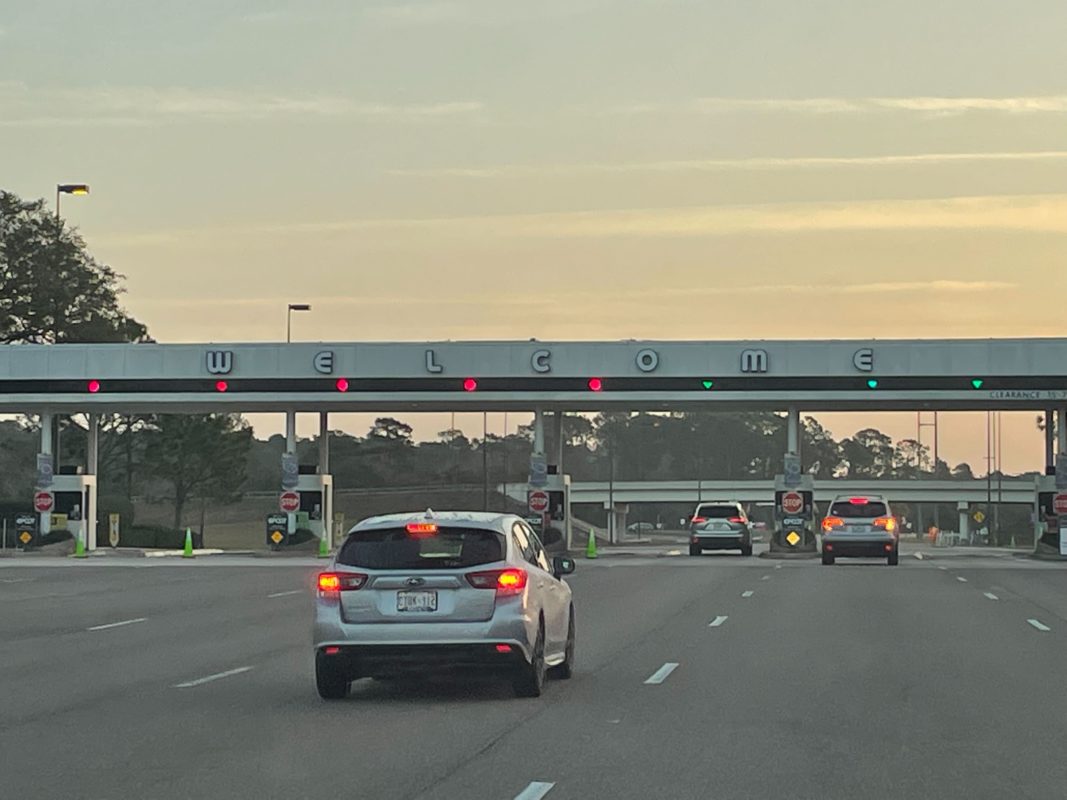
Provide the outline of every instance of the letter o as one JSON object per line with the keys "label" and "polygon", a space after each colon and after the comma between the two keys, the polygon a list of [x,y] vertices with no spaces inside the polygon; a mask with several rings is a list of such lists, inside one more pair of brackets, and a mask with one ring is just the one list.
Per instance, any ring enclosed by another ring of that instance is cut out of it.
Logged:
{"label": "letter o", "polygon": [[637,353],[635,361],[637,368],[643,372],[652,372],[658,367],[659,359],[658,354],[653,349],[643,349]]}

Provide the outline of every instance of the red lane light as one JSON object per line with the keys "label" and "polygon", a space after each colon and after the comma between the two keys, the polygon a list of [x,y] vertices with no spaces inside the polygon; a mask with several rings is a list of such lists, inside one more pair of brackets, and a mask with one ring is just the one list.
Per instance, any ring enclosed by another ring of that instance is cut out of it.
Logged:
{"label": "red lane light", "polygon": [[512,647],[507,644],[497,644],[495,648],[496,652],[504,654],[512,652]]}
{"label": "red lane light", "polygon": [[349,388],[349,381],[345,378],[338,378],[335,384],[337,391],[342,392],[347,392]]}
{"label": "red lane light", "polygon": [[97,393],[100,391],[101,385],[98,380],[93,379],[88,381],[87,385],[87,389],[89,393]]}
{"label": "red lane light", "polygon": [[866,497],[851,497],[849,503],[855,505],[862,505],[867,504],[868,501]]}
{"label": "red lane light", "polygon": [[340,647],[336,646],[327,646],[324,651],[326,655],[336,655],[340,653]]}
{"label": "red lane light", "polygon": [[527,586],[528,576],[525,570],[514,568],[483,571],[472,573],[468,573],[466,577],[468,581],[474,588],[487,589],[495,589],[498,596],[520,595]]}
{"label": "red lane light", "polygon": [[215,388],[217,392],[224,393],[228,390],[228,383],[224,380],[220,380],[215,383]]}
{"label": "red lane light", "polygon": [[463,387],[464,391],[469,392],[475,392],[478,386],[477,380],[471,377],[467,377],[463,382]]}
{"label": "red lane light", "polygon": [[602,391],[603,387],[603,382],[601,378],[596,377],[588,379],[588,387],[591,391],[598,392]]}
{"label": "red lane light", "polygon": [[436,523],[407,523],[406,530],[410,536],[417,537],[431,536],[436,535],[438,531],[438,527]]}

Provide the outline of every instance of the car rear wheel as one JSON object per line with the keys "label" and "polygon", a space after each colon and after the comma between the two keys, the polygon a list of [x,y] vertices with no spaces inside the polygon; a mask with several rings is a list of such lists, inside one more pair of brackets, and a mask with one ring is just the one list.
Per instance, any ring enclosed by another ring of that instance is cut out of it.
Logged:
{"label": "car rear wheel", "polygon": [[835,557],[832,555],[822,554],[822,565],[833,565],[835,562]]}
{"label": "car rear wheel", "polygon": [[699,545],[690,544],[689,549],[689,556],[697,556],[701,555],[701,549]]}
{"label": "car rear wheel", "polygon": [[569,623],[564,662],[550,669],[551,677],[558,679],[569,679],[573,676],[573,671],[575,647],[575,620],[573,607],[571,607],[569,614]]}
{"label": "car rear wheel", "polygon": [[348,677],[336,660],[318,653],[315,661],[316,687],[321,698],[329,700],[342,699],[347,696],[350,685]]}
{"label": "car rear wheel", "polygon": [[892,566],[898,565],[899,559],[899,555],[898,551],[894,550],[889,555],[887,558],[887,565]]}
{"label": "car rear wheel", "polygon": [[520,666],[513,682],[513,687],[516,695],[520,697],[539,697],[542,693],[546,671],[544,657],[544,627],[543,620],[539,626],[538,633],[533,649],[530,662]]}
{"label": "car rear wheel", "polygon": [[741,554],[744,556],[752,556],[753,552],[753,549],[751,544],[741,546]]}

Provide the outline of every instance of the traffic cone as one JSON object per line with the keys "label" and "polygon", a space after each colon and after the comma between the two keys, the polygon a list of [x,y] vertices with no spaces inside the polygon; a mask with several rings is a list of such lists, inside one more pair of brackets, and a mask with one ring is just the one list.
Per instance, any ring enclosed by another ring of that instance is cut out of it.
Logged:
{"label": "traffic cone", "polygon": [[191,530],[187,526],[182,557],[187,558],[194,558]]}
{"label": "traffic cone", "polygon": [[80,536],[75,536],[75,549],[73,555],[76,558],[85,558],[88,556],[84,542]]}
{"label": "traffic cone", "polygon": [[593,559],[597,558],[597,549],[595,537],[593,531],[590,529],[586,552],[587,559]]}
{"label": "traffic cone", "polygon": [[330,551],[327,542],[326,536],[324,534],[321,538],[320,536],[318,555],[319,558],[330,558]]}

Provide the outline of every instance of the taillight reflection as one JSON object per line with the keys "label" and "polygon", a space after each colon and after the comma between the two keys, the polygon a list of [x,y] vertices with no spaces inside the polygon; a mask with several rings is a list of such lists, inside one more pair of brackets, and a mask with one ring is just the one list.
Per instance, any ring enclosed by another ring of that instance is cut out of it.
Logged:
{"label": "taillight reflection", "polygon": [[844,522],[841,518],[835,517],[825,517],[822,523],[822,528],[824,532],[828,532],[837,527],[843,527]]}
{"label": "taillight reflection", "polygon": [[468,573],[466,577],[472,587],[482,589],[495,589],[498,596],[505,596],[521,594],[527,586],[528,576],[525,570],[514,568],[483,571],[472,573]]}

